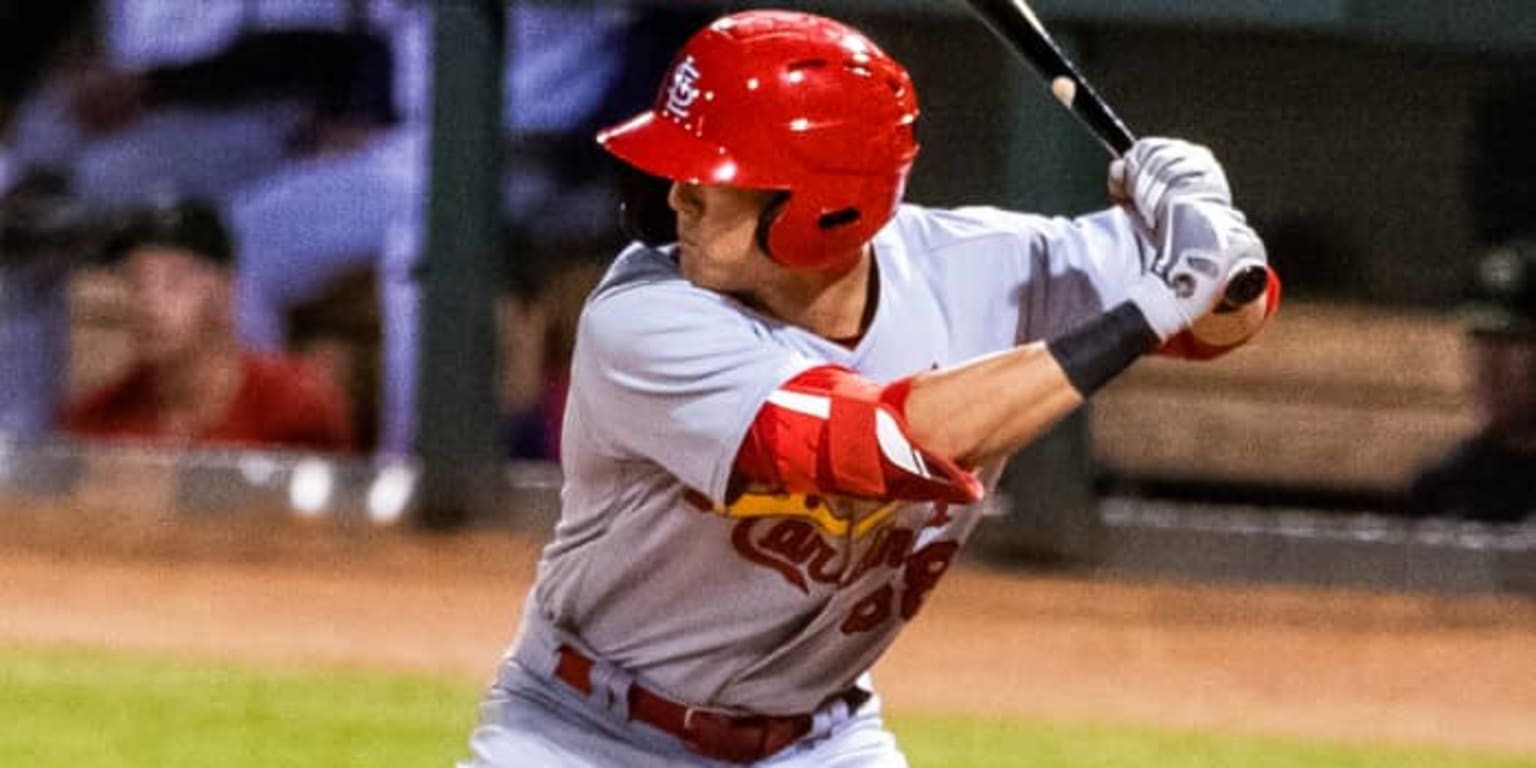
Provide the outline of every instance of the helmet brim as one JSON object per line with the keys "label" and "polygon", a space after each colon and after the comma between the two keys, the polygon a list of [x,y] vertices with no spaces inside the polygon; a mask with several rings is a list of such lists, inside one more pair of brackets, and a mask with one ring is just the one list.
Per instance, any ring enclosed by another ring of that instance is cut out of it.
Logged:
{"label": "helmet brim", "polygon": [[725,148],[702,139],[675,122],[650,109],[624,122],[599,132],[597,142],[614,156],[645,173],[681,182],[749,187],[758,186]]}

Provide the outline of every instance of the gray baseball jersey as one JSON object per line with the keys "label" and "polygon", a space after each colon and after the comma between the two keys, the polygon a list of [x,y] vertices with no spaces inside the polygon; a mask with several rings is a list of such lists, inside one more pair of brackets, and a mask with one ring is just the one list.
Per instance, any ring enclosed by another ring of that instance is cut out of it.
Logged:
{"label": "gray baseball jersey", "polygon": [[661,694],[696,705],[775,714],[808,711],[868,670],[920,607],[978,521],[979,509],[798,495],[727,495],[737,450],[760,408],[786,380],[809,368],[835,363],[881,383],[1036,340],[1054,337],[1124,299],[1124,287],[1140,273],[1143,244],[1124,213],[1115,209],[1072,220],[977,208],[938,210],[908,205],[874,240],[879,286],[877,309],[864,337],[851,349],[765,316],[725,295],[694,287],[679,274],[670,250],[633,246],[622,254],[588,301],[581,319],[563,435],[564,484],[561,520],[541,560],[530,609]]}

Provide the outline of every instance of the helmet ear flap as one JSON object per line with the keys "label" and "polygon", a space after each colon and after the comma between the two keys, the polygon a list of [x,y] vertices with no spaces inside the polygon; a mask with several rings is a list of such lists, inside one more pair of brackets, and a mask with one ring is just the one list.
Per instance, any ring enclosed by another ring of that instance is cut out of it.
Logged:
{"label": "helmet ear flap", "polygon": [[764,249],[776,262],[793,269],[816,269],[839,266],[859,252],[862,245],[886,223],[888,215],[870,216],[868,203],[873,200],[895,199],[897,195],[888,184],[867,180],[857,187],[797,189],[789,192],[772,211],[771,227],[760,227],[758,236],[775,247]]}

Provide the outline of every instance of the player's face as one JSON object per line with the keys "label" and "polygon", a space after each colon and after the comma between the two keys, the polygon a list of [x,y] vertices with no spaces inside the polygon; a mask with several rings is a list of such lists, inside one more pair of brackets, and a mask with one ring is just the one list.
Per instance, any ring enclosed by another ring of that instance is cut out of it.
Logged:
{"label": "player's face", "polygon": [[669,205],[676,213],[679,242],[679,264],[684,277],[696,285],[721,292],[747,291],[766,282],[777,267],[762,251],[757,242],[756,233],[762,211],[776,193],[769,191],[678,182],[672,185],[668,198]]}
{"label": "player's face", "polygon": [[225,270],[185,250],[147,245],[133,251],[124,264],[124,273],[132,299],[132,327],[141,360],[153,364],[163,364],[183,358],[204,343],[228,316],[228,277]]}

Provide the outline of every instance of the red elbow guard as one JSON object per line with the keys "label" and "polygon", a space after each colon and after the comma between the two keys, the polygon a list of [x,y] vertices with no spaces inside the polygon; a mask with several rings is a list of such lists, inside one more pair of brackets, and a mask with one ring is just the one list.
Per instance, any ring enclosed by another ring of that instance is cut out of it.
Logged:
{"label": "red elbow guard", "polygon": [[985,493],[978,479],[949,459],[924,450],[909,436],[903,413],[910,382],[906,379],[882,387],[843,368],[828,366],[808,370],[775,390],[760,410],[739,452],[735,467],[738,476],[751,484],[783,492],[845,496],[896,501],[938,501],[963,504],[978,501]]}

